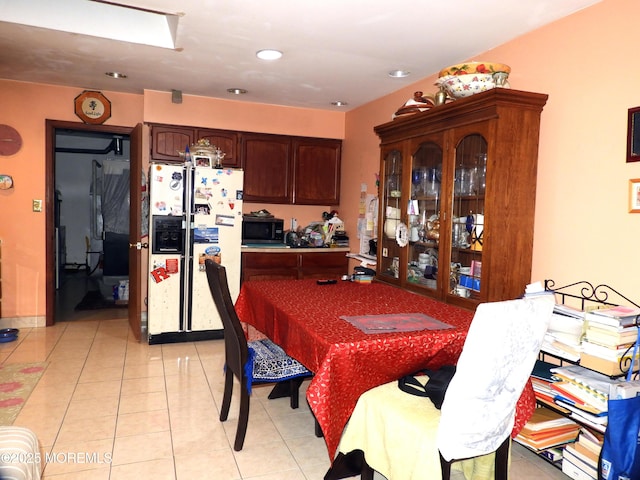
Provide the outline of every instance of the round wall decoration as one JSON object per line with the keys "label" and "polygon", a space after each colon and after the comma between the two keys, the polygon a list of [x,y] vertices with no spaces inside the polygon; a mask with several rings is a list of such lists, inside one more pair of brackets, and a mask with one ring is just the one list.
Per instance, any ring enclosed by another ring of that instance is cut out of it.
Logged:
{"label": "round wall decoration", "polygon": [[0,124],[0,156],[8,156],[13,155],[19,151],[22,145],[22,140],[21,136],[18,131],[14,128],[8,125]]}
{"label": "round wall decoration", "polygon": [[75,108],[75,113],[84,123],[91,124],[103,124],[111,115],[111,102],[100,92],[87,90],[76,97],[74,102]]}

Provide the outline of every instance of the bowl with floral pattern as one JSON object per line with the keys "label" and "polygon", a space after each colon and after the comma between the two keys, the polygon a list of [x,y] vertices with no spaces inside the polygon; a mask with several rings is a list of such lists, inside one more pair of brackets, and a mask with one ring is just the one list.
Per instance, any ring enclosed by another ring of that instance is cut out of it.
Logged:
{"label": "bowl with floral pattern", "polygon": [[466,62],[446,67],[439,72],[439,77],[443,77],[453,75],[482,74],[488,74],[492,75],[495,73],[502,72],[508,75],[511,71],[511,69],[508,65],[494,62]]}
{"label": "bowl with floral pattern", "polygon": [[435,84],[446,91],[448,96],[455,99],[467,97],[477,93],[489,90],[495,88],[496,84],[491,74],[485,74],[473,73],[475,74],[449,75],[439,78]]}

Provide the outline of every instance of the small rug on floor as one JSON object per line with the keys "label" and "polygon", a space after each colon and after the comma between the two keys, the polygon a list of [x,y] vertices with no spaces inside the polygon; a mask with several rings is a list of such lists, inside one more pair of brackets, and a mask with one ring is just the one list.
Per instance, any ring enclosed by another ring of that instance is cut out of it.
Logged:
{"label": "small rug on floor", "polygon": [[0,425],[12,425],[26,401],[44,372],[47,365],[46,361],[41,363],[26,363],[8,364],[0,365]]}
{"label": "small rug on floor", "polygon": [[75,310],[94,310],[110,308],[118,308],[127,307],[127,304],[116,304],[114,300],[105,298],[99,290],[92,291],[88,291],[80,302],[76,305]]}

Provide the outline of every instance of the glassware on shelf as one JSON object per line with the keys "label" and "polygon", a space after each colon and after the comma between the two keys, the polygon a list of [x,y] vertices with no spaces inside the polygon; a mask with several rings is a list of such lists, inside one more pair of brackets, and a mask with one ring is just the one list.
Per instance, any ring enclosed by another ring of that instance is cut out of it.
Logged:
{"label": "glassware on shelf", "polygon": [[470,196],[470,181],[471,169],[463,167],[456,168],[454,183],[454,194],[460,196]]}
{"label": "glassware on shelf", "polygon": [[390,196],[398,199],[401,195],[401,186],[400,188],[401,182],[400,175],[392,173],[388,176],[387,183],[387,188]]}
{"label": "glassware on shelf", "polygon": [[412,191],[413,196],[423,194],[423,180],[426,175],[426,168],[422,167],[417,167],[412,170],[412,184],[413,192]]}
{"label": "glassware on shelf", "polygon": [[396,155],[392,154],[389,172],[387,178],[387,191],[390,197],[399,198],[401,195],[401,175],[399,163]]}
{"label": "glassware on shelf", "polygon": [[426,169],[425,182],[423,185],[423,194],[430,196],[437,196],[440,191],[441,171],[436,167],[432,168]]}
{"label": "glassware on shelf", "polygon": [[484,194],[486,189],[486,180],[487,158],[487,153],[483,153],[478,155],[478,163],[477,167],[478,175],[478,191],[480,194]]}

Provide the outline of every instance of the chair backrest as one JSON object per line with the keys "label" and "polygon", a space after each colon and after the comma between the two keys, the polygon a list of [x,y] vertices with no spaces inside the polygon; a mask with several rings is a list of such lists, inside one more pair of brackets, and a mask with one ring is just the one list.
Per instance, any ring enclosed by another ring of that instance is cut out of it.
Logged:
{"label": "chair backrest", "polygon": [[478,456],[495,451],[511,432],[514,424],[516,404],[532,371],[552,314],[554,303],[553,296],[540,297],[480,304],[477,308],[458,362],[456,373],[448,387],[442,407],[437,442],[441,454],[447,461]]}
{"label": "chair backrest", "polygon": [[248,357],[248,347],[246,338],[239,319],[236,312],[229,290],[225,267],[209,259],[205,259],[205,266],[209,288],[218,311],[223,323],[225,346],[226,368],[231,370],[238,379],[242,379],[243,373],[243,367],[247,361]]}

